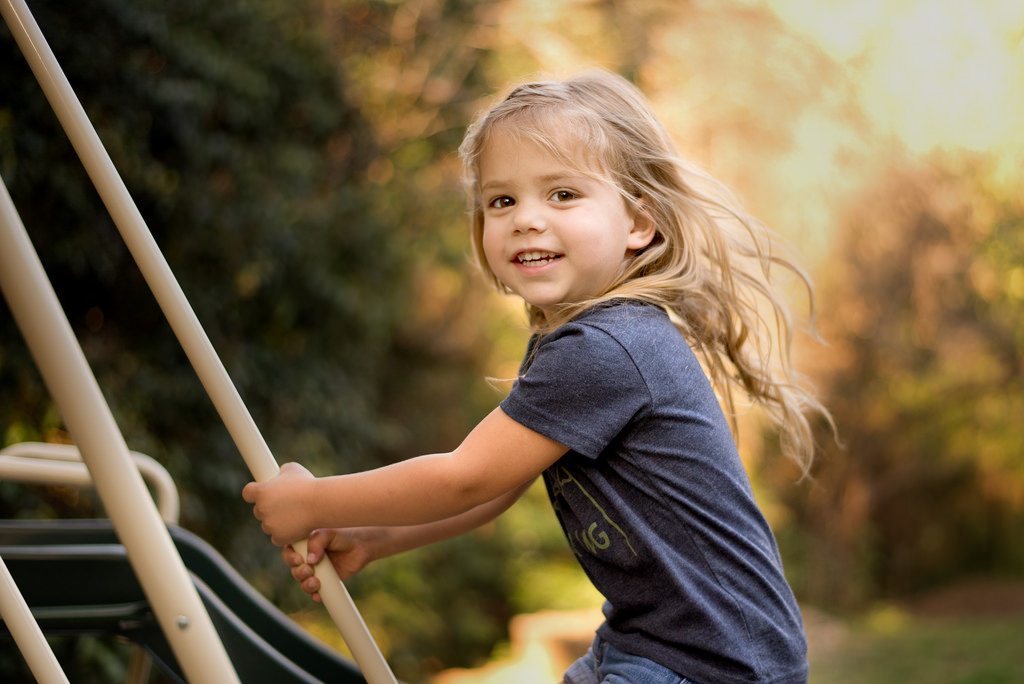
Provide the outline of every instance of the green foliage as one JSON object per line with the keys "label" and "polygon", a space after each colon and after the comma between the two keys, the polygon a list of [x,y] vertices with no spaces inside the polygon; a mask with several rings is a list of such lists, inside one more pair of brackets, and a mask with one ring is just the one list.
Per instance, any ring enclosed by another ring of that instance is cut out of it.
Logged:
{"label": "green foliage", "polygon": [[[300,460],[320,471],[364,468],[374,463],[379,379],[385,370],[403,286],[402,261],[392,232],[374,217],[361,177],[374,152],[373,139],[331,63],[310,7],[269,2],[167,3],[109,1],[89,5],[32,2],[32,10],[198,316],[279,460]],[[182,490],[184,521],[245,566],[266,543],[237,494],[248,474],[6,29],[0,35],[3,69],[0,73],[0,170],[131,448],[152,454],[169,468]],[[0,398],[6,440],[59,437],[60,424],[7,312],[0,322],[0,384],[9,389]],[[1,503],[6,514],[25,512],[25,498],[15,494]]]}

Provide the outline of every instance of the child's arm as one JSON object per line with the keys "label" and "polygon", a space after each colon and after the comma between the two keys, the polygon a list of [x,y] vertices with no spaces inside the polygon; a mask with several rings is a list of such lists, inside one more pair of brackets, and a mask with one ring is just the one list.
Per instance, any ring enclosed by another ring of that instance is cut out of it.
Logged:
{"label": "child's arm", "polygon": [[455,537],[472,530],[492,521],[513,505],[532,484],[532,480],[502,495],[455,516],[432,522],[416,525],[379,528],[385,532],[377,536],[372,560],[378,559]]}
{"label": "child's arm", "polygon": [[509,418],[500,408],[495,408],[453,452],[422,456],[374,470],[350,475],[315,478],[298,464],[285,464],[278,476],[266,482],[247,484],[242,497],[254,505],[254,513],[274,543],[281,546],[306,537],[315,529],[323,527],[411,526],[447,520],[506,495],[530,482],[567,451],[565,447]]}
{"label": "child's arm", "polygon": [[320,581],[314,574],[313,567],[327,553],[340,579],[345,581],[375,560],[457,536],[491,521],[515,503],[532,483],[527,484],[457,516],[436,522],[412,526],[317,529],[311,534],[305,559],[288,544],[282,551],[282,560],[291,567],[291,573],[303,589],[319,602]]}

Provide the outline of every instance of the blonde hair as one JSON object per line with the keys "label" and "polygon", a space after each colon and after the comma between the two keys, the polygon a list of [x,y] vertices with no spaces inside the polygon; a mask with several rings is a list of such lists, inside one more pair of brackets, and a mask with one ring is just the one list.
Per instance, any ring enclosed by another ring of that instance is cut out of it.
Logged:
{"label": "blonde hair", "polygon": [[[814,454],[812,430],[805,412],[813,409],[831,421],[827,411],[798,379],[789,359],[794,323],[788,306],[777,291],[776,276],[779,268],[795,276],[807,291],[813,315],[813,287],[804,271],[780,252],[781,244],[761,223],[744,213],[727,189],[677,155],[673,141],[639,90],[624,78],[602,70],[589,70],[564,80],[528,83],[518,86],[470,127],[460,148],[471,207],[473,252],[482,273],[500,291],[509,293],[488,264],[482,245],[484,207],[479,189],[479,159],[495,129],[536,143],[566,163],[610,179],[634,211],[645,213],[657,230],[649,245],[631,256],[608,290],[591,300],[563,305],[552,317],[527,303],[528,316],[535,332],[546,333],[595,304],[618,298],[640,299],[662,307],[701,359],[735,426],[734,390],[740,389],[762,408],[780,430],[783,453],[793,458],[806,474]],[[586,159],[579,159],[578,150],[587,150]],[[574,144],[566,148],[566,132]]]}

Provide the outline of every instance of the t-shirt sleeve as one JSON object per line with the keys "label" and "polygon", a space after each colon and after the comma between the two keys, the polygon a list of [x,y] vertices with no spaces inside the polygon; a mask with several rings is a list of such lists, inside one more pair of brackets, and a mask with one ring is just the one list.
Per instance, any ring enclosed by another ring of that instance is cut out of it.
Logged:
{"label": "t-shirt sleeve", "polygon": [[587,457],[596,458],[649,401],[647,387],[629,354],[611,335],[593,326],[569,323],[537,343],[532,360],[501,405],[504,412],[519,423]]}

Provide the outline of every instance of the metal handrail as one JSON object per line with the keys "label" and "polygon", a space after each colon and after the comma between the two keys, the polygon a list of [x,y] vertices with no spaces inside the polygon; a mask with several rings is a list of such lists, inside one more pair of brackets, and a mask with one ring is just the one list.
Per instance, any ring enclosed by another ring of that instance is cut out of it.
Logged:
{"label": "metal handrail", "polygon": [[[36,442],[22,442],[0,449],[0,480],[37,484],[49,484],[67,486],[92,487],[94,483],[78,447],[74,445]],[[41,644],[39,639],[44,638],[27,605],[22,610],[21,605],[25,603],[12,578],[4,576],[6,602],[3,608],[5,622],[21,635],[14,638],[38,681],[66,682],[67,678],[59,679],[54,668],[56,661],[44,640]],[[169,525],[178,523],[180,515],[180,499],[173,478],[159,462],[147,455],[131,450],[130,455],[140,473],[153,490],[154,500],[163,521]],[[126,682],[139,684],[148,681],[153,658],[142,648],[136,647],[132,652]]]}
{"label": "metal handrail", "polygon": [[[0,449],[0,479],[30,483],[64,485],[87,487],[93,486],[92,478],[77,446],[73,445],[32,442],[22,442]],[[168,524],[178,524],[180,515],[180,499],[173,479],[167,470],[157,461],[151,457],[136,451],[128,451],[136,466],[153,491],[155,503],[163,521]]]}

